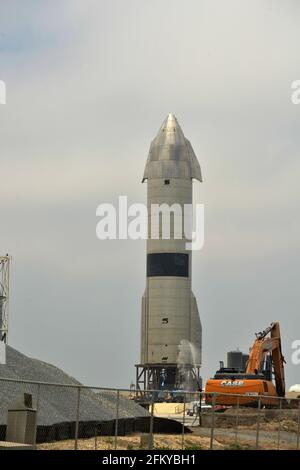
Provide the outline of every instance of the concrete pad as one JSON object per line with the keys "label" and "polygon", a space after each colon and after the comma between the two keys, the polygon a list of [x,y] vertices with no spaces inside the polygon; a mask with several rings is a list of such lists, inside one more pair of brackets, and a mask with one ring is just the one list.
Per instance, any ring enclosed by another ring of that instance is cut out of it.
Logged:
{"label": "concrete pad", "polygon": [[[184,405],[183,403],[169,403],[165,402],[167,403],[155,403],[154,406],[154,413],[155,415],[159,415],[178,414],[183,413]],[[149,411],[151,412],[151,406]]]}

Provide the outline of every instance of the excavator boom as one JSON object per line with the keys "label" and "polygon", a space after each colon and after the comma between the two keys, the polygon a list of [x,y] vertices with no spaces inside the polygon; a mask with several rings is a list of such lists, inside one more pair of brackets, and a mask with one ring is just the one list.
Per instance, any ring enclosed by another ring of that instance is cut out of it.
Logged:
{"label": "excavator boom", "polygon": [[276,322],[271,332],[271,336],[274,346],[275,346],[272,351],[272,357],[274,372],[276,388],[278,396],[285,396],[285,381],[284,366],[285,360],[282,351],[281,342],[280,327],[278,322]]}

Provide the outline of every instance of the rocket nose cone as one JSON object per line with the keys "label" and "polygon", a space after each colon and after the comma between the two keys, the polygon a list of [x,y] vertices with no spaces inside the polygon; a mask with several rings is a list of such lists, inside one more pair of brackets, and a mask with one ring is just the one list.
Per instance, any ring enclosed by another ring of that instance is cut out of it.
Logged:
{"label": "rocket nose cone", "polygon": [[200,167],[190,143],[185,137],[183,132],[174,114],[169,113],[163,122],[156,136],[151,143],[149,153],[143,178],[144,181],[149,178],[195,178],[202,182]]}
{"label": "rocket nose cone", "polygon": [[173,113],[169,113],[163,122],[156,136],[157,141],[162,140],[164,144],[170,144],[183,143],[184,139],[184,135],[182,130],[179,125],[177,119]]}
{"label": "rocket nose cone", "polygon": [[166,119],[169,121],[175,121],[173,120],[177,121],[176,117],[173,113],[169,113]]}
{"label": "rocket nose cone", "polygon": [[178,127],[178,122],[174,114],[170,113],[168,115],[163,122],[162,126],[160,127],[163,129],[172,130]]}

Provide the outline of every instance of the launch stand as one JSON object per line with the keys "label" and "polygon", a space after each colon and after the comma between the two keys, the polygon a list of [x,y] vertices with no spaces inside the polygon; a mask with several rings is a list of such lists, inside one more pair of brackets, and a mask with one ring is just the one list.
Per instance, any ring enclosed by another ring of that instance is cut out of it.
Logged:
{"label": "launch stand", "polygon": [[136,364],[136,394],[140,396],[145,395],[148,390],[157,390],[173,392],[178,392],[181,390],[196,392],[201,388],[200,366],[186,365],[184,367],[184,371],[179,368],[177,364],[165,364]]}

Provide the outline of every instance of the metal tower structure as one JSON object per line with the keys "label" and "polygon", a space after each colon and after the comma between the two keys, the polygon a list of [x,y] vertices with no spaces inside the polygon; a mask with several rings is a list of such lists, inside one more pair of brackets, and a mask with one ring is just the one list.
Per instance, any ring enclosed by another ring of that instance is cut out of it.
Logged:
{"label": "metal tower structure", "polygon": [[3,256],[0,256],[0,340],[7,344],[8,338],[8,329],[9,307],[9,284],[10,268],[10,264],[11,258],[7,255]]}

